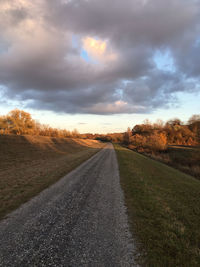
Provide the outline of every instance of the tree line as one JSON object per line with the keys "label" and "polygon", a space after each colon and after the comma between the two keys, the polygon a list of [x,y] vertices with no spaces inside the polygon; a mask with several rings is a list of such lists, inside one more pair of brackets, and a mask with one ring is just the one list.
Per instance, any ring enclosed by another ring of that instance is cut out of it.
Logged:
{"label": "tree line", "polygon": [[195,146],[200,144],[200,115],[194,115],[186,122],[188,123],[183,123],[180,119],[176,118],[170,120],[165,123],[161,120],[157,120],[157,123],[152,123],[148,120],[145,120],[144,123],[136,125],[132,128],[128,128],[126,132],[113,134],[101,135],[98,139],[105,141],[109,141],[121,143],[133,149],[140,151],[147,150],[162,151],[166,149],[170,145],[176,145]]}
{"label": "tree line", "polygon": [[54,137],[66,138],[67,137],[80,138],[80,133],[75,129],[71,131],[65,129],[61,129],[53,128],[45,124],[42,124],[33,119],[29,113],[22,110],[16,109],[15,109],[11,111],[6,115],[2,116],[0,116],[0,134],[5,134],[26,135],[36,135]]}
{"label": "tree line", "polygon": [[77,129],[72,130],[72,131],[64,129],[60,129],[51,127],[49,125],[43,124],[40,123],[32,118],[31,114],[22,110],[16,109],[14,109],[7,114],[2,116],[0,116],[0,135],[12,135],[10,134],[19,135],[33,135],[44,136],[60,138],[71,138],[92,139],[97,139],[101,136],[100,134],[96,134],[88,133],[80,134]]}
{"label": "tree line", "polygon": [[157,120],[157,123],[152,123],[148,120],[146,120],[141,124],[135,125],[132,129],[128,128],[126,132],[122,133],[100,134],[90,134],[92,133],[81,134],[75,129],[71,131],[64,129],[53,128],[48,125],[39,123],[39,122],[33,119],[29,113],[15,108],[6,115],[0,117],[0,134],[32,135],[48,136],[62,138],[74,138],[95,139],[107,142],[121,143],[131,148],[139,150],[147,149],[152,150],[159,150],[161,151],[166,149],[168,145],[178,145],[195,146],[200,144],[200,115],[194,115],[184,124],[179,118],[171,119],[165,123],[161,120]]}

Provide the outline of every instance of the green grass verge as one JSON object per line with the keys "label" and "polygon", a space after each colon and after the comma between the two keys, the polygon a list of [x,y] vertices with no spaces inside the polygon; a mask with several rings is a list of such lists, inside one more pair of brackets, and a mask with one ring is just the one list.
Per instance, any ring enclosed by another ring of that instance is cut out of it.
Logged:
{"label": "green grass verge", "polygon": [[121,184],[125,194],[125,199],[128,210],[129,219],[131,224],[132,230],[138,244],[138,250],[142,253],[138,261],[146,266],[188,266],[186,267],[200,266],[200,181],[173,168],[115,144],[120,170]]}

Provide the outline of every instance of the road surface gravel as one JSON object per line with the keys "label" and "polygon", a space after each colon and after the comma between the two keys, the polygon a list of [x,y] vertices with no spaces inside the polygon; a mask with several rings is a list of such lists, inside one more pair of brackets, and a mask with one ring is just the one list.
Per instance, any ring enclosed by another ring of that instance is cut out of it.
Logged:
{"label": "road surface gravel", "polygon": [[10,267],[11,266],[73,266],[77,267],[84,266],[111,266],[115,267],[120,266],[135,266],[133,257],[134,247],[134,243],[128,227],[126,209],[124,205],[123,193],[120,187],[118,165],[115,152],[112,144],[107,144],[106,147],[64,177],[56,183],[10,214],[5,219],[0,222],[0,266]]}

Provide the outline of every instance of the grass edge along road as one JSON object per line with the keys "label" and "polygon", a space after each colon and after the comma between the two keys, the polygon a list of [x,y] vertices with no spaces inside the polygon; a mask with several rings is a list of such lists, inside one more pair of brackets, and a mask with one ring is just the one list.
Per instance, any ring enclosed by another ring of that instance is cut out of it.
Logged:
{"label": "grass edge along road", "polygon": [[91,157],[101,149],[105,145],[97,141],[91,140],[64,138],[56,138],[36,136],[0,136],[0,220],[7,214],[38,194],[45,189],[56,182],[65,175],[77,167],[82,163]]}
{"label": "grass edge along road", "polygon": [[119,165],[121,183],[124,193],[128,212],[129,220],[133,234],[138,245],[138,252],[141,252],[138,262],[146,266],[200,266],[200,181],[169,166],[146,157],[140,154],[115,144],[114,146],[116,151]]}

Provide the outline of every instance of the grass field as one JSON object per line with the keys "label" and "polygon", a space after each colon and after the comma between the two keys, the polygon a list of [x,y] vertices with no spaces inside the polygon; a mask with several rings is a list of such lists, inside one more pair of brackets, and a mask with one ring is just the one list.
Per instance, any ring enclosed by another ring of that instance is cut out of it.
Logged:
{"label": "grass field", "polygon": [[153,158],[163,162],[184,172],[195,177],[195,178],[200,179],[200,147],[182,146],[177,146],[173,145],[175,146],[169,146],[167,150],[163,152],[159,152],[147,155]]}
{"label": "grass field", "polygon": [[137,260],[146,266],[188,266],[186,267],[200,266],[200,181],[192,177],[164,164],[122,147],[118,145],[115,145],[120,170],[121,184],[125,194],[125,199],[133,234],[136,239],[138,250],[142,255]]}
{"label": "grass field", "polygon": [[192,175],[197,178],[200,179],[200,147],[196,147],[176,146],[172,146],[168,148],[168,151],[170,162],[173,165],[178,169],[179,169],[187,173]]}
{"label": "grass field", "polygon": [[35,136],[0,136],[0,218],[2,218],[9,212],[28,200],[53,183],[94,154],[103,146],[100,142],[93,140],[70,139]]}

